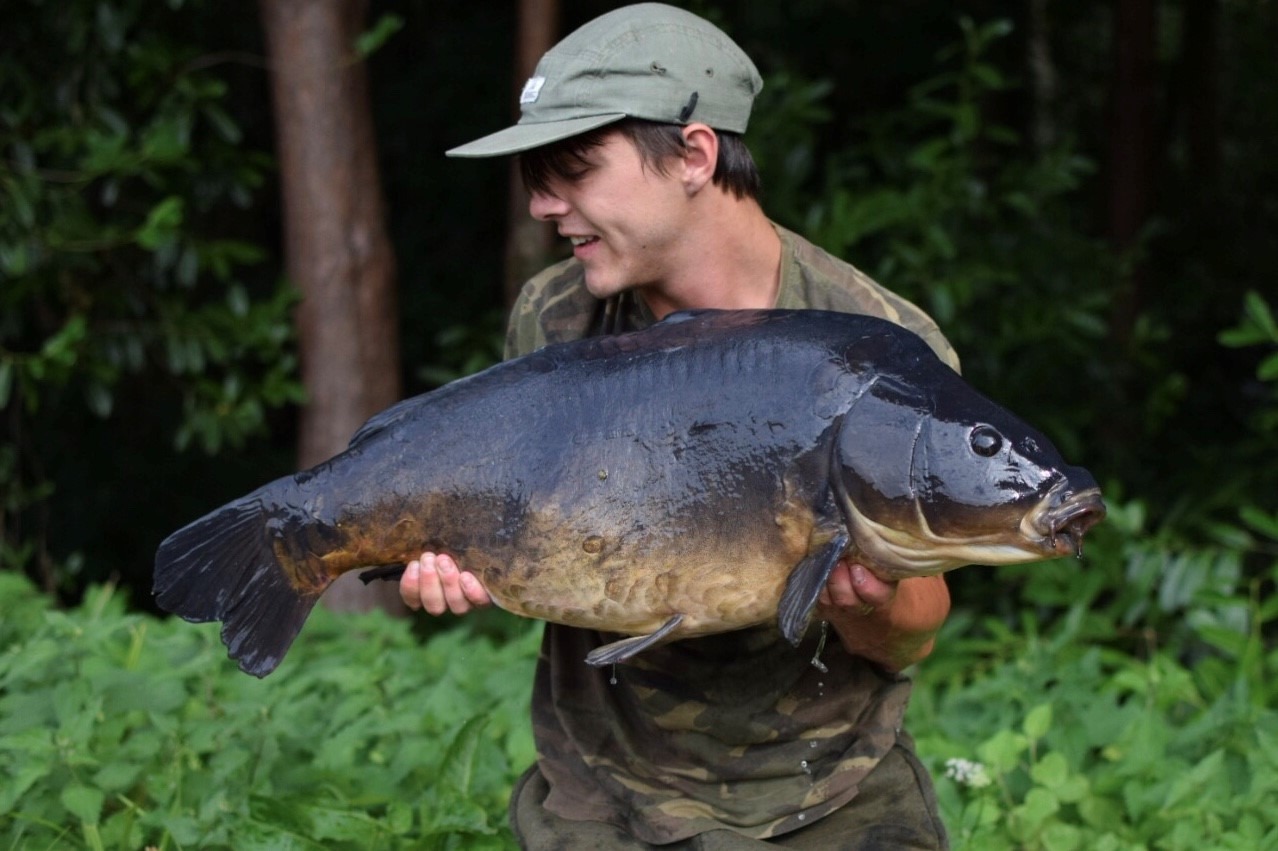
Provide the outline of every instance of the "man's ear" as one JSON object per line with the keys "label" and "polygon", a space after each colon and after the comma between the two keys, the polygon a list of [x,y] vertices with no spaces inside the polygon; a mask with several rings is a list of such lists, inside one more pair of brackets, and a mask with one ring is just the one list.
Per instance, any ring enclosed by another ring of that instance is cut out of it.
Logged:
{"label": "man's ear", "polygon": [[690,123],[681,129],[685,142],[682,179],[688,195],[694,194],[712,182],[718,160],[719,139],[716,132],[707,125],[700,123]]}

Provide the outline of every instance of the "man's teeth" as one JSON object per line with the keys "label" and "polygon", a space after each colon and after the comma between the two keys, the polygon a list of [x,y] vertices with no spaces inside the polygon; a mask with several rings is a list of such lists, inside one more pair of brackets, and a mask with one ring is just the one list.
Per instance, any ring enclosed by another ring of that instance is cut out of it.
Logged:
{"label": "man's teeth", "polygon": [[592,241],[594,241],[595,237],[583,236],[574,236],[569,239],[574,247],[586,244]]}

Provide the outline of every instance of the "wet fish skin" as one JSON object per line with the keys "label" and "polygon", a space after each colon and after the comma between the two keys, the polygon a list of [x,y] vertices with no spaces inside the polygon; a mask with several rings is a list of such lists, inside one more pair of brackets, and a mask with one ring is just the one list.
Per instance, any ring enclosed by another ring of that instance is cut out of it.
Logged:
{"label": "wet fish skin", "polygon": [[1064,463],[1046,438],[973,390],[911,333],[881,319],[815,311],[706,311],[677,315],[644,331],[553,346],[393,406],[361,427],[347,451],[310,470],[277,480],[173,533],[156,552],[155,595],[160,606],[192,621],[222,620],[223,639],[242,669],[262,677],[277,666],[324,588],[346,570],[406,562],[425,550],[448,552],[478,577],[499,605],[519,614],[631,636],[592,658],[595,665],[619,661],[657,642],[775,621],[796,643],[830,570],[840,557],[855,557],[888,578],[936,573],[970,562],[1002,563],[1054,557],[1104,514],[1091,474]]}

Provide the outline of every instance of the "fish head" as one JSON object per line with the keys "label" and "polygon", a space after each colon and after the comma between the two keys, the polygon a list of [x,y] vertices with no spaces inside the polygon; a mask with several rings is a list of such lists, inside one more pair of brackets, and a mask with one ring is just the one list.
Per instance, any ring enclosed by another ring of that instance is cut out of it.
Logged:
{"label": "fish head", "polygon": [[1049,439],[1020,418],[978,393],[955,373],[940,366],[927,382],[886,375],[873,382],[848,411],[839,429],[835,490],[855,542],[858,558],[887,578],[935,574],[967,564],[997,565],[1028,562],[1081,553],[1083,535],[1106,515],[1097,482],[1086,469],[1067,464]]}

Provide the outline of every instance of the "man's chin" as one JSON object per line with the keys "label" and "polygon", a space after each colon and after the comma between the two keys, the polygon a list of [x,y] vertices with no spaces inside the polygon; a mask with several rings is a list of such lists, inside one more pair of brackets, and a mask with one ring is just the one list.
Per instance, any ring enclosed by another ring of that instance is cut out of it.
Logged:
{"label": "man's chin", "polygon": [[619,282],[612,281],[597,275],[592,275],[588,269],[585,279],[585,287],[592,296],[601,300],[607,299],[617,295],[630,288]]}

